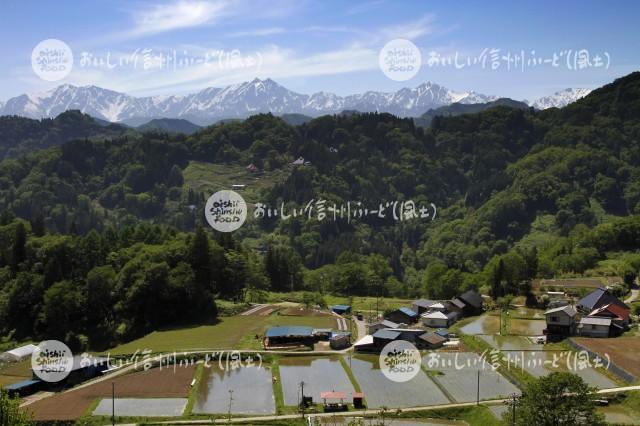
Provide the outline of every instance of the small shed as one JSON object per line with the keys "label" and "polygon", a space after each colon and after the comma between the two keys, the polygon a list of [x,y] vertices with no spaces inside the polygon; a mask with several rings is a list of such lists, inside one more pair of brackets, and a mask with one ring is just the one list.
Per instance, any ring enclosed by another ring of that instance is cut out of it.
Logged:
{"label": "small shed", "polygon": [[389,320],[398,323],[412,324],[416,322],[418,315],[416,312],[411,309],[404,307],[398,309],[389,313],[385,318]]}
{"label": "small shed", "polygon": [[333,312],[340,315],[343,315],[351,313],[351,306],[347,305],[332,305],[330,309]]}
{"label": "small shed", "polygon": [[442,347],[447,340],[447,339],[433,332],[428,332],[420,335],[416,342],[417,346],[422,349],[436,349]]}
{"label": "small shed", "polygon": [[0,359],[4,360],[8,362],[17,362],[22,360],[27,359],[32,356],[33,352],[38,348],[37,346],[32,344],[28,344],[11,350],[3,353],[0,355]]}
{"label": "small shed", "polygon": [[321,392],[320,397],[323,401],[324,411],[346,411],[348,407],[344,401],[347,397],[346,393],[342,392],[331,391],[329,392]]}
{"label": "small shed", "polygon": [[351,333],[347,332],[337,332],[332,334],[329,340],[331,349],[337,350],[344,349],[350,346],[351,338]]}
{"label": "small shed", "polygon": [[364,394],[359,392],[354,392],[353,394],[352,392],[353,400],[353,404],[355,408],[363,408],[364,406]]}

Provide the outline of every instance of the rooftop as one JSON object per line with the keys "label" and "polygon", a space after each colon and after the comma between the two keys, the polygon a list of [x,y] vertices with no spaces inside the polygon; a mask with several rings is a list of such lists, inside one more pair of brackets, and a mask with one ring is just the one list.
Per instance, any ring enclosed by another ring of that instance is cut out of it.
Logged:
{"label": "rooftop", "polygon": [[313,328],[309,327],[301,326],[276,326],[268,329],[266,333],[266,337],[270,338],[277,337],[309,337],[313,335]]}
{"label": "rooftop", "polygon": [[418,314],[409,308],[405,307],[402,307],[397,310],[399,311],[410,317],[414,317]]}
{"label": "rooftop", "polygon": [[577,313],[576,309],[573,306],[569,305],[559,307],[555,308],[545,311],[545,315],[559,312],[563,312],[570,316],[571,317],[575,316]]}
{"label": "rooftop", "polygon": [[586,316],[588,317],[583,317],[580,322],[580,325],[595,325],[610,326],[613,319],[609,318],[604,318],[592,317]]}
{"label": "rooftop", "polygon": [[401,334],[401,332],[393,330],[386,329],[383,329],[376,331],[373,335],[374,338],[393,340],[397,339]]}
{"label": "rooftop", "polygon": [[427,308],[428,308],[435,303],[437,302],[435,301],[434,301],[426,299],[419,299],[414,301],[413,300],[412,304],[420,307]]}

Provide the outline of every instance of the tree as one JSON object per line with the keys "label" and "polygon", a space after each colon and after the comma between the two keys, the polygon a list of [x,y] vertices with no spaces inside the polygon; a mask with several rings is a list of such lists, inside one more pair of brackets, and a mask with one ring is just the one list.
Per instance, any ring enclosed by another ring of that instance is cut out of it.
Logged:
{"label": "tree", "polygon": [[17,271],[20,264],[25,260],[26,256],[26,230],[24,225],[22,222],[18,222],[15,231],[15,235],[13,244],[12,249],[11,263],[13,271]]}
{"label": "tree", "polygon": [[[582,425],[597,426],[606,424],[602,415],[596,412],[595,397],[595,388],[591,388],[577,375],[565,372],[555,372],[538,379],[527,385],[516,407],[516,425],[559,426],[567,425],[576,426]],[[513,423],[511,409],[503,415],[508,425]]]}
{"label": "tree", "polygon": [[11,398],[4,389],[0,389],[0,426],[24,426],[32,424],[27,412],[19,410],[20,400],[17,398]]}

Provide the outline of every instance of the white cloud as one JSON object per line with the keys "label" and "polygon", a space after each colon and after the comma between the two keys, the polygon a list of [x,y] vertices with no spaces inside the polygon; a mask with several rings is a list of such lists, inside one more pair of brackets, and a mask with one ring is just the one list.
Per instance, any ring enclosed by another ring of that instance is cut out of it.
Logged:
{"label": "white cloud", "polygon": [[259,37],[272,35],[285,33],[287,31],[281,27],[273,27],[271,28],[264,28],[244,31],[240,31],[228,34],[229,37]]}
{"label": "white cloud", "polygon": [[434,31],[434,16],[429,14],[422,17],[420,19],[398,25],[386,27],[382,29],[381,34],[388,39],[403,38],[411,40],[430,34]]}
{"label": "white cloud", "polygon": [[223,1],[212,1],[181,0],[171,3],[167,3],[153,6],[149,8],[133,11],[134,28],[127,32],[127,36],[132,37],[155,34],[185,28],[196,27],[213,23],[227,12],[230,3]]}

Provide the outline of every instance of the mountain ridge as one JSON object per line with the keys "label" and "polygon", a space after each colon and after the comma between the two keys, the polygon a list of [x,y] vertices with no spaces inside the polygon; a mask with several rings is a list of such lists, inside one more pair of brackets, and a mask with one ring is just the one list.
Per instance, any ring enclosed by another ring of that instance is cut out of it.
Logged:
{"label": "mountain ridge", "polygon": [[[363,93],[344,96],[322,91],[307,95],[292,91],[269,78],[262,80],[257,78],[251,81],[231,85],[221,88],[210,87],[194,93],[180,96],[170,95],[139,97],[91,85],[87,86],[61,85],[44,92],[20,95],[0,104],[0,115],[16,115],[35,119],[52,118],[68,110],[78,110],[99,119],[133,126],[137,126],[157,118],[184,119],[202,127],[226,119],[246,118],[254,114],[270,112],[276,115],[297,114],[313,117],[329,114],[336,114],[346,110],[356,110],[362,112],[386,112],[402,117],[418,117],[430,110],[456,103],[466,104],[485,103],[497,100],[496,96],[482,94],[474,91],[458,92],[429,81],[412,88],[405,87],[395,92],[367,91]],[[546,107],[563,106],[573,101],[572,96],[584,96],[586,89],[573,89],[561,95],[555,94],[541,99],[539,105]]]}

